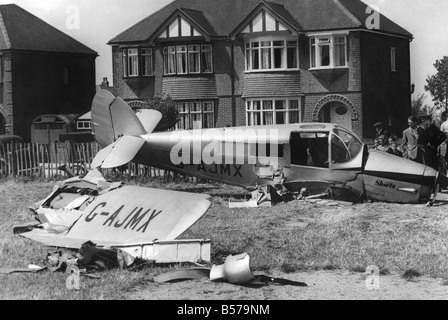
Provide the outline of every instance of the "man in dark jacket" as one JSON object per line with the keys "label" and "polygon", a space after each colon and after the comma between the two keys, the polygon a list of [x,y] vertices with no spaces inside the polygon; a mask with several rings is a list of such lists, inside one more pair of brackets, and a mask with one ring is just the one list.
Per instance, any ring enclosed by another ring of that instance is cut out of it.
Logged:
{"label": "man in dark jacket", "polygon": [[442,143],[446,141],[447,137],[445,133],[444,133],[433,123],[431,123],[432,118],[431,115],[422,116],[422,126],[425,130],[426,145],[425,146],[425,164],[435,169],[435,170],[439,170],[438,152],[438,148]]}

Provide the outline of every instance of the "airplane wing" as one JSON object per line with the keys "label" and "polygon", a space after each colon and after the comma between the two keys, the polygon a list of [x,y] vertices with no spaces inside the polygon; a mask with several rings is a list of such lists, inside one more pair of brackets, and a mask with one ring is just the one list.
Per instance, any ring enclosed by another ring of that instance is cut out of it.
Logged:
{"label": "airplane wing", "polygon": [[63,221],[70,221],[71,225],[58,225],[59,228],[35,229],[20,235],[50,246],[73,248],[78,248],[84,243],[89,240],[100,245],[109,245],[116,246],[151,242],[155,240],[174,240],[189,228],[206,213],[210,205],[209,195],[157,189],[135,186],[124,186],[99,195],[82,211],[74,210],[74,212],[61,210],[56,213],[63,215],[75,214],[77,218],[69,219],[58,219],[59,223]]}

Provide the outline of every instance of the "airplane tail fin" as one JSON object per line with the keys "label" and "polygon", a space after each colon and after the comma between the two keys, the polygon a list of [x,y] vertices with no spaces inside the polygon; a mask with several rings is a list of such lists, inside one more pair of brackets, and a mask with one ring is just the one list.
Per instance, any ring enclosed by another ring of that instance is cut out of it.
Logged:
{"label": "airplane tail fin", "polygon": [[120,166],[127,163],[133,159],[144,143],[144,141],[140,136],[151,133],[155,128],[162,117],[161,113],[155,110],[142,110],[136,114],[123,99],[114,97],[108,90],[100,90],[96,95],[93,101],[91,111],[91,115],[95,139],[103,149],[97,155],[92,162],[92,167],[99,167],[108,168]]}

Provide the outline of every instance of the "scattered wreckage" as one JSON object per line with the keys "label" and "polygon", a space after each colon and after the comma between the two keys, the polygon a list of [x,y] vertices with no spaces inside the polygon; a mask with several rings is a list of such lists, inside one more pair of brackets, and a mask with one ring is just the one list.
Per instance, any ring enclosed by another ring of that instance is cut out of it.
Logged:
{"label": "scattered wreckage", "polygon": [[49,196],[31,206],[36,222],[14,227],[14,233],[53,247],[80,249],[86,242],[90,241],[99,247],[117,249],[126,253],[133,257],[160,263],[181,262],[210,261],[210,239],[176,239],[206,213],[211,204],[209,195],[125,185],[121,182],[107,182],[98,170],[93,169],[87,175],[70,178],[55,188]]}

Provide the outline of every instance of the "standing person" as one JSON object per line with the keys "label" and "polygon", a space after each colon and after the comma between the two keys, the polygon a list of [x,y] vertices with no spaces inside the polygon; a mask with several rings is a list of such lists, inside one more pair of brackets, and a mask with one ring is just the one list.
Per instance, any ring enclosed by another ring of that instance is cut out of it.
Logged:
{"label": "standing person", "polygon": [[437,170],[439,170],[438,152],[438,148],[442,143],[446,141],[447,137],[446,134],[439,130],[435,124],[431,122],[431,115],[422,116],[422,126],[425,130],[426,143],[425,146],[425,164]]}
{"label": "standing person", "polygon": [[424,164],[425,162],[425,144],[426,146],[425,129],[418,125],[418,118],[415,116],[409,116],[408,121],[409,127],[403,131],[402,146],[402,150],[407,152],[403,152],[403,157]]}
{"label": "standing person", "polygon": [[373,125],[373,128],[374,126],[376,132],[375,137],[376,138],[377,138],[382,135],[386,136],[387,138],[387,140],[390,136],[390,134],[388,130],[386,129],[385,128],[383,123],[382,122],[378,122]]}
{"label": "standing person", "polygon": [[448,113],[447,111],[443,111],[445,112],[442,112],[442,121],[443,121],[441,125],[440,126],[440,130],[446,134],[448,135],[448,118],[447,120]]}

